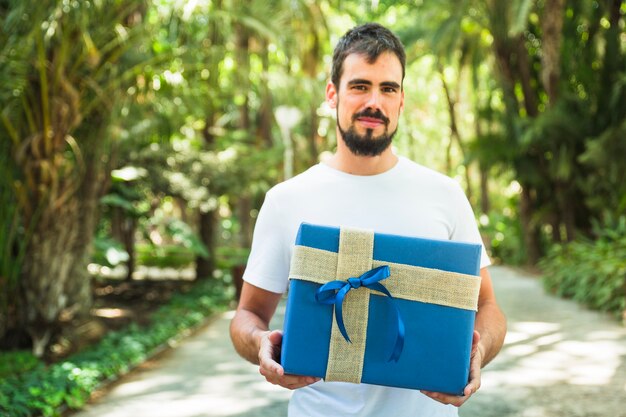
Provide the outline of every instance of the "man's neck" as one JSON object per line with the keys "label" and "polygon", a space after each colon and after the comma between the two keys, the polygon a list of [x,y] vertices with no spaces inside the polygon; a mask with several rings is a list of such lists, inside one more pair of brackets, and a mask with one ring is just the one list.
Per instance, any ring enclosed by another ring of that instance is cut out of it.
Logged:
{"label": "man's neck", "polygon": [[392,151],[391,146],[377,156],[357,156],[350,151],[343,142],[338,143],[337,152],[326,162],[329,166],[340,171],[354,175],[360,175],[365,176],[381,174],[391,169],[396,165],[398,158]]}

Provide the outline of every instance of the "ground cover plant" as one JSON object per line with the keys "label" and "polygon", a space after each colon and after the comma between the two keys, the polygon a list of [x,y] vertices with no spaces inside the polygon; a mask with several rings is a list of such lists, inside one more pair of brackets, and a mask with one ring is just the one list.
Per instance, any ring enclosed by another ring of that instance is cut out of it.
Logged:
{"label": "ground cover plant", "polygon": [[116,331],[109,332],[97,343],[54,363],[47,365],[25,352],[3,354],[0,363],[0,415],[11,417],[44,416],[59,416],[64,409],[82,407],[93,392],[104,383],[113,380],[147,359],[153,353],[189,330],[199,325],[209,316],[226,308],[232,299],[232,292],[219,280],[201,280],[182,292],[172,295],[169,301],[150,314],[149,323],[143,326],[134,322]]}

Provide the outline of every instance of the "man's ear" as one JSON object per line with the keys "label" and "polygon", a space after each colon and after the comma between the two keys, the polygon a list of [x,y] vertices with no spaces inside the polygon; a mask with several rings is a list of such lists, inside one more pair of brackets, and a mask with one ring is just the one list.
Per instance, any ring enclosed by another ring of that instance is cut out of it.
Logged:
{"label": "man's ear", "polygon": [[329,81],[327,84],[326,89],[326,100],[330,108],[335,109],[337,106],[337,90],[335,86],[332,82],[333,81]]}

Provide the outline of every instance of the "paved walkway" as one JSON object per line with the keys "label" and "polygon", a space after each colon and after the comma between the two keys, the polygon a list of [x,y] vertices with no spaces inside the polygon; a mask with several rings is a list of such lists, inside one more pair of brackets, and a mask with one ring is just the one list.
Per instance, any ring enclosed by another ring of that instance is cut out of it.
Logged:
{"label": "paved walkway", "polygon": [[[508,268],[492,266],[491,270],[498,298],[508,318],[509,328],[505,346],[500,354],[483,372],[483,387],[460,411],[461,417],[626,417],[626,329],[604,315],[584,310],[573,303],[545,295],[537,279]],[[231,347],[227,330],[232,312],[223,315],[206,328],[181,343],[177,348],[167,352],[124,378],[107,393],[72,417],[215,417],[219,416],[276,417],[285,415],[290,392],[266,383],[256,367],[241,360]],[[273,327],[279,327],[283,311],[279,311]]]}

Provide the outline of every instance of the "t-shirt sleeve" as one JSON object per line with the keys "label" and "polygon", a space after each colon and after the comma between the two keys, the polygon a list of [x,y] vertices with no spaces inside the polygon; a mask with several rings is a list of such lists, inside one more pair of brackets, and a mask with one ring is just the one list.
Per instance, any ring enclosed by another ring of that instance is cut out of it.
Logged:
{"label": "t-shirt sleeve", "polygon": [[251,250],[243,277],[245,281],[259,288],[276,293],[285,293],[288,281],[291,245],[287,242],[289,233],[285,233],[284,226],[279,209],[275,203],[273,194],[271,189],[267,194],[258,216],[253,235]]}
{"label": "t-shirt sleeve", "polygon": [[457,211],[455,216],[457,220],[450,239],[456,241],[477,243],[481,244],[481,258],[480,267],[481,269],[490,265],[492,265],[481,236],[478,227],[472,208],[462,189],[457,184],[455,196],[456,203],[454,205],[455,210]]}

